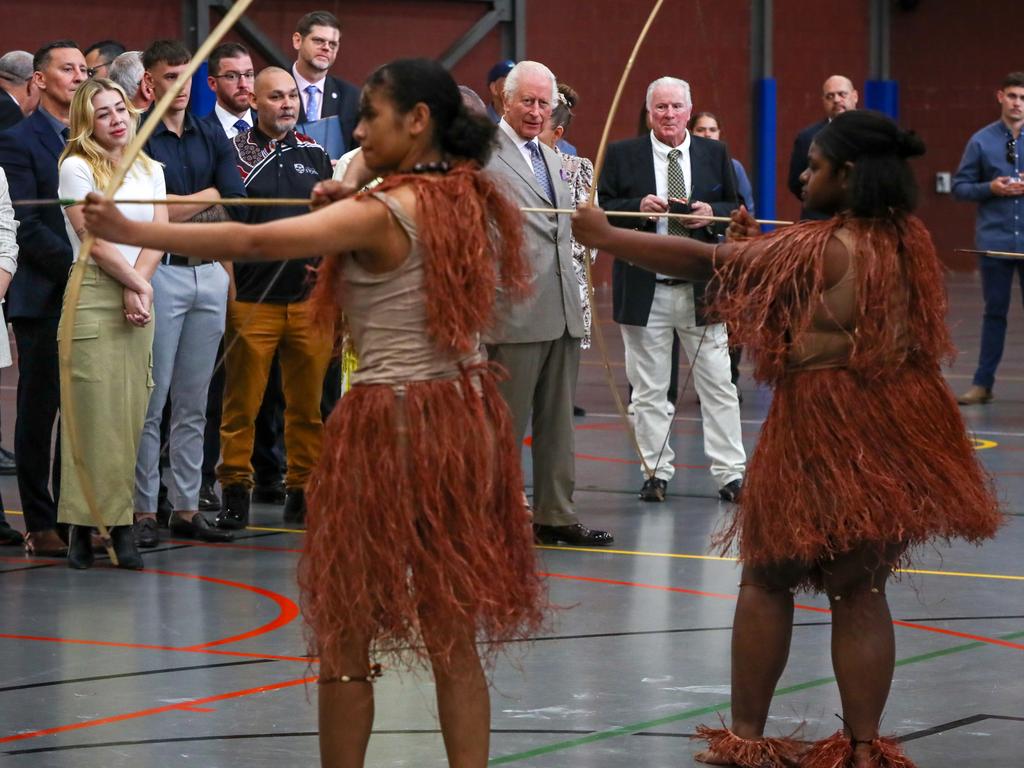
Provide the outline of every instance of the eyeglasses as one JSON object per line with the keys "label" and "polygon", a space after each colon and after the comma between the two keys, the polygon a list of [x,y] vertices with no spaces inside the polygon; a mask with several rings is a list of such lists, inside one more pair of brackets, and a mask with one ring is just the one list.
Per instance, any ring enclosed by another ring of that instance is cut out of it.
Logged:
{"label": "eyeglasses", "polygon": [[89,78],[92,78],[99,74],[99,71],[104,68],[109,68],[111,61],[107,61],[99,64],[97,66],[86,69],[86,73]]}
{"label": "eyeglasses", "polygon": [[251,81],[253,81],[255,77],[254,71],[238,72],[231,71],[220,75],[212,76],[216,79],[225,79],[230,83],[234,83],[240,80],[245,79]]}

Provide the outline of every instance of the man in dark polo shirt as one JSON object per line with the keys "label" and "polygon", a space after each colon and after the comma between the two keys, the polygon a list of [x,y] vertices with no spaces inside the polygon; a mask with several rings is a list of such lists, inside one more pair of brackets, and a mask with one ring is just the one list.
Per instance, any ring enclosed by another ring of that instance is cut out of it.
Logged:
{"label": "man in dark polo shirt", "polygon": [[[331,354],[331,336],[316,324],[308,305],[313,259],[234,265],[234,298],[228,305],[226,379],[221,434],[223,462],[218,469],[225,504],[216,522],[222,527],[238,529],[248,525],[250,491],[253,484],[252,452],[255,420],[265,389],[271,362],[276,351],[281,369],[285,403],[285,442],[287,455],[285,521],[302,522],[305,517],[304,487],[320,453],[323,429],[320,410],[322,384]],[[331,177],[332,169],[327,152],[310,138],[294,131],[299,109],[298,89],[291,73],[272,66],[260,72],[255,83],[256,126],[232,139],[238,169],[250,198],[308,198],[317,182]],[[289,207],[252,207],[232,211],[232,215],[251,224],[303,214],[305,206]]]}
{"label": "man in dark polo shirt", "polygon": [[[153,349],[153,389],[140,444],[136,474],[136,506],[139,546],[154,546],[159,542],[155,516],[159,491],[161,439],[160,425],[166,401],[170,398],[169,450],[171,477],[168,494],[174,510],[169,526],[175,534],[211,541],[231,540],[231,533],[219,530],[198,512],[207,393],[224,327],[229,278],[222,265],[167,253],[152,279],[156,328]],[[221,197],[242,197],[246,194],[235,169],[231,147],[222,129],[192,117],[187,108],[191,88],[187,84],[145,146],[148,155],[164,165],[168,197],[186,201],[168,208],[171,221],[215,221],[227,218],[223,208],[209,202]],[[143,53],[144,79],[159,101],[183,72],[192,54],[178,41],[163,40],[154,42]]]}

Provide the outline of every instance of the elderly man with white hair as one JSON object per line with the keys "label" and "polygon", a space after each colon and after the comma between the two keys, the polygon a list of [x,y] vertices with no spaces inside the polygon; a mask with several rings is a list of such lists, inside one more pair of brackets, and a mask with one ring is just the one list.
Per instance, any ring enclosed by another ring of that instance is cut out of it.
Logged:
{"label": "elderly man with white hair", "polygon": [[39,102],[39,91],[33,83],[33,55],[25,51],[15,50],[0,56],[0,118],[0,130],[5,130],[19,122],[34,111]]}
{"label": "elderly man with white hair", "polygon": [[144,77],[145,69],[142,62],[142,53],[138,51],[126,51],[113,59],[108,68],[108,78],[119,85],[126,93],[134,106],[141,111],[147,111],[155,99],[152,90],[145,82]]}
{"label": "elderly man with white hair", "polygon": [[[705,285],[661,275],[616,259],[613,266],[613,313],[624,341],[626,373],[633,388],[637,440],[646,464],[640,499],[649,502],[662,502],[675,471],[670,436],[672,416],[666,405],[671,369],[673,334],[677,333],[691,365],[693,383],[700,400],[704,433],[704,450],[721,500],[733,502],[739,497],[746,459],[742,443],[738,395],[731,378],[727,331],[723,324],[705,322],[703,297]],[[735,176],[725,143],[692,135],[685,129],[693,108],[690,89],[686,81],[664,76],[649,84],[646,101],[650,134],[610,145],[600,186],[600,201],[606,210],[658,213],[688,212],[702,216],[727,216],[738,204]],[[612,218],[617,226],[643,229],[669,236],[684,236],[714,243],[725,230],[705,219],[685,220]]]}
{"label": "elderly man with white hair", "polygon": [[[486,339],[489,357],[507,369],[510,377],[499,386],[512,413],[518,444],[522,444],[532,412],[532,432],[534,532],[540,542],[588,546],[612,544],[614,538],[604,531],[590,529],[579,522],[574,509],[575,467],[573,400],[584,326],[578,285],[575,278],[568,216],[531,213],[524,215],[524,248],[534,277],[529,297],[521,303],[501,305],[495,326]],[[549,119],[557,94],[555,77],[544,64],[525,60],[509,71],[504,84],[504,114],[498,124],[498,146],[486,169],[506,180],[506,191],[520,207],[572,208],[572,194],[560,173],[561,163],[555,152],[537,139]]]}

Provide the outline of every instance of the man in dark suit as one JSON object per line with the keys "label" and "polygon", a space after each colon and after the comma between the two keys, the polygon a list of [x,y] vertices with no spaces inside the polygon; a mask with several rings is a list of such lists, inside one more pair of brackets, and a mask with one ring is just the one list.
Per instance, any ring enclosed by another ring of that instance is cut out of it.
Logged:
{"label": "man in dark suit", "polygon": [[[488,356],[507,370],[510,376],[498,385],[511,411],[518,445],[522,445],[532,415],[533,440],[534,532],[540,542],[590,546],[611,544],[614,538],[605,531],[591,529],[580,523],[575,513],[573,496],[575,487],[573,401],[584,329],[579,288],[573,268],[569,217],[532,213],[524,216],[524,250],[534,276],[529,297],[520,303],[502,305],[493,328],[486,334]],[[502,180],[511,199],[519,206],[564,208],[571,205],[572,198],[557,155],[537,138],[550,118],[556,95],[556,80],[547,66],[527,60],[514,66],[505,82],[505,112],[498,124],[497,147],[486,168]]]}
{"label": "man in dark suit", "polygon": [[33,56],[26,51],[16,50],[7,53],[0,57],[0,131],[5,130],[19,122],[34,111],[39,102],[39,93],[33,83]]}
{"label": "man in dark suit", "polygon": [[327,147],[334,161],[342,154],[359,146],[353,135],[358,119],[360,91],[356,86],[328,74],[336,59],[340,46],[341,32],[340,23],[334,15],[326,11],[314,11],[301,18],[293,35],[293,46],[298,55],[291,71],[298,87],[300,100],[299,131],[304,124],[335,116],[339,119],[341,137],[344,145],[338,153]]}
{"label": "man in dark suit", "polygon": [[[65,548],[56,531],[60,465],[59,442],[54,448],[51,462],[52,431],[59,407],[59,382],[57,330],[65,287],[73,256],[60,207],[17,207],[19,267],[7,294],[7,312],[14,328],[19,359],[15,438],[15,451],[18,458],[18,482],[27,533],[26,548],[38,554],[59,554]],[[70,105],[75,91],[87,78],[85,58],[74,42],[62,39],[42,47],[33,58],[33,80],[41,95],[38,109],[29,117],[0,134],[0,164],[6,172],[13,200],[58,197],[58,159],[66,141]]]}
{"label": "man in dark suit", "polygon": [[[737,391],[731,380],[727,333],[723,324],[706,324],[702,316],[704,285],[671,278],[616,260],[613,266],[613,311],[624,338],[626,374],[633,389],[637,439],[650,474],[646,474],[640,496],[645,501],[663,501],[674,470],[669,433],[672,417],[665,404],[670,377],[673,334],[677,333],[692,365],[694,386],[701,402],[707,456],[722,500],[734,501],[739,493],[746,462],[741,436]],[[688,83],[668,77],[655,80],[648,89],[646,101],[651,134],[610,145],[600,187],[600,202],[607,210],[664,213],[678,200],[699,216],[726,216],[738,205],[735,178],[726,144],[692,135],[685,128],[693,108]],[[662,234],[692,237],[714,243],[723,229],[707,220],[670,221],[662,217],[639,225]],[[612,218],[618,226],[635,227],[636,219]]]}
{"label": "man in dark suit", "polygon": [[[808,151],[815,136],[837,115],[856,108],[858,100],[858,94],[850,80],[844,76],[836,75],[828,78],[822,86],[822,100],[826,118],[806,127],[799,132],[795,140],[791,156],[787,181],[788,187],[795,196],[802,201],[802,185],[799,178],[807,166]],[[802,208],[801,219],[822,219],[826,216],[810,209]]]}

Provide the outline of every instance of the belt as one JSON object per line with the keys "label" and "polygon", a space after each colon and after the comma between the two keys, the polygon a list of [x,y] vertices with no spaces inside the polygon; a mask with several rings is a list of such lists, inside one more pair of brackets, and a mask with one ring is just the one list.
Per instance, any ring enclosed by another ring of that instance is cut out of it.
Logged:
{"label": "belt", "polygon": [[680,285],[687,284],[691,281],[681,279],[667,278],[656,278],[655,281],[658,284],[669,286],[675,286]]}
{"label": "belt", "polygon": [[213,261],[183,256],[181,255],[168,253],[163,256],[161,263],[170,266],[194,267],[202,265],[214,263]]}

